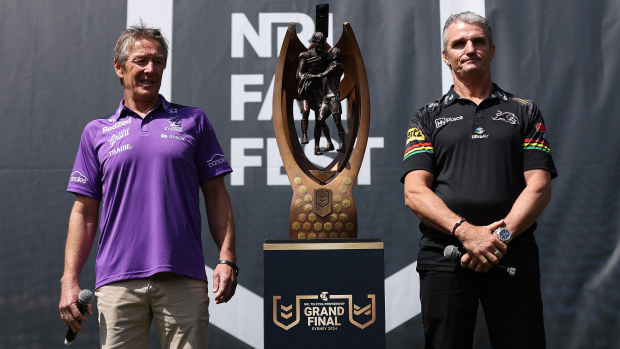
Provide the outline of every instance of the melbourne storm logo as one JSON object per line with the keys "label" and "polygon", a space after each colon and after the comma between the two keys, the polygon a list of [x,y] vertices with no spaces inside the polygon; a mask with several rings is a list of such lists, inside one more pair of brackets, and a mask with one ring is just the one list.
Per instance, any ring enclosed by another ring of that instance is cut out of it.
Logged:
{"label": "melbourne storm logo", "polygon": [[509,123],[513,125],[518,125],[519,121],[515,114],[508,112],[503,112],[499,110],[498,110],[496,114],[492,119],[498,121],[503,121]]}
{"label": "melbourne storm logo", "polygon": [[183,130],[181,124],[181,120],[177,119],[176,116],[174,116],[169,118],[168,117],[169,126],[164,128],[166,132],[167,131],[171,131],[182,132]]}

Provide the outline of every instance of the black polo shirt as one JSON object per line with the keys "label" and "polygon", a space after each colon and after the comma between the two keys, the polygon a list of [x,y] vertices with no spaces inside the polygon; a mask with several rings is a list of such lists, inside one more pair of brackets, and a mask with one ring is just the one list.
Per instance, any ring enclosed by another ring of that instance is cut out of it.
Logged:
{"label": "black polo shirt", "polygon": [[[557,173],[552,159],[543,118],[537,106],[530,101],[515,97],[494,85],[493,93],[478,105],[472,101],[461,97],[452,89],[439,100],[427,104],[411,117],[407,137],[402,167],[401,182],[411,170],[425,170],[434,173],[433,190],[446,204],[453,211],[475,225],[486,225],[504,218],[525,186],[524,171],[535,169],[547,169],[555,179]],[[443,253],[444,247],[451,244],[460,245],[457,239],[420,224],[423,235],[418,261],[418,270],[455,270],[456,262],[444,260]],[[501,263],[522,268],[517,272],[538,274],[538,252],[533,234],[535,224],[510,243],[508,253]]]}

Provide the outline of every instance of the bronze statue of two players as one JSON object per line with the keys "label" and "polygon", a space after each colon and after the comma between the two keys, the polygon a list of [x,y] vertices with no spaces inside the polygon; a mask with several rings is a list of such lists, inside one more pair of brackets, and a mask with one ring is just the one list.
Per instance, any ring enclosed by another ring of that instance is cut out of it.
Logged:
{"label": "bronze statue of two players", "polygon": [[[307,49],[297,37],[294,22],[289,27],[283,42],[276,71],[273,101],[273,123],[279,149],[293,192],[289,217],[289,238],[298,239],[357,238],[357,215],[352,190],[361,166],[367,142],[370,122],[370,101],[367,77],[360,50],[350,25],[344,22],[342,37],[332,48],[326,43],[327,25],[319,25],[319,16],[328,17],[324,5],[317,5],[317,28],[323,28],[313,34]],[[308,144],[309,115],[312,110],[315,116],[314,135],[314,155],[320,155],[335,150],[335,156],[329,165],[321,168],[312,163],[305,154],[301,145]],[[302,115],[301,126],[301,140],[298,135],[293,114],[293,103],[299,103]],[[338,134],[338,148],[334,146],[327,121],[332,115]],[[347,103],[346,127],[342,124],[342,103]],[[328,144],[321,150],[320,142],[323,135]]]}
{"label": "bronze statue of two players", "polygon": [[[337,151],[344,152],[345,132],[341,120],[342,108],[340,102],[339,84],[344,71],[344,65],[338,61],[340,54],[340,48],[334,47],[328,53],[325,49],[325,35],[321,32],[315,32],[312,36],[311,42],[312,46],[306,51],[299,54],[299,64],[297,72],[297,77],[299,81],[298,87],[302,116],[301,126],[302,134],[302,144],[309,144],[307,136],[310,110],[314,110],[315,116],[314,139],[315,143],[314,154],[319,155],[335,149],[331,139],[329,128],[326,121],[331,114],[337,127],[340,144]],[[327,145],[324,149],[320,149],[321,131],[327,140]]]}

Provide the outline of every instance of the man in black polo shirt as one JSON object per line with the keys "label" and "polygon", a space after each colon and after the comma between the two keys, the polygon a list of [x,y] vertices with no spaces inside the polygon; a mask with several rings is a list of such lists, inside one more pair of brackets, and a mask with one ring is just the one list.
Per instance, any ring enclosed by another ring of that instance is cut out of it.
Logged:
{"label": "man in black polo shirt", "polygon": [[[486,19],[470,11],[450,16],[443,29],[443,60],[451,68],[454,84],[448,93],[438,100],[428,104],[411,117],[402,168],[406,204],[421,220],[422,237],[417,267],[421,279],[420,290],[423,322],[427,348],[472,348],[476,315],[479,302],[483,307],[493,348],[541,348],[545,346],[537,244],[533,234],[537,218],[551,199],[551,179],[557,176],[546,137],[546,130],[541,113],[531,101],[517,98],[501,89],[491,81],[490,66],[495,50],[490,25]],[[456,245],[464,254],[459,261],[447,260],[442,253],[448,245]],[[516,275],[510,276],[493,269],[501,260],[501,264],[517,268]]]}

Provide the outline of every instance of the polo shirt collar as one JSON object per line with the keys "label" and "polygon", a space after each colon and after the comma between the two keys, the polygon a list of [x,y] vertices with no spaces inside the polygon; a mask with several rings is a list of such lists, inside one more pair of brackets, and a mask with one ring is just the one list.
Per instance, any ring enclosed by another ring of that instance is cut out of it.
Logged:
{"label": "polo shirt collar", "polygon": [[[450,105],[460,99],[465,99],[454,91],[454,85],[452,85],[449,91],[443,96],[442,100],[445,105]],[[506,93],[500,87],[493,83],[493,92],[484,100],[498,99],[504,101],[508,100]]]}
{"label": "polo shirt collar", "polygon": [[[124,106],[124,97],[120,102],[118,107],[113,115],[108,118],[108,122],[116,122],[121,118],[127,115],[130,110]],[[153,110],[161,107],[165,112],[170,113],[173,109],[170,104],[163,96],[164,95],[159,94],[160,101],[157,106]]]}

